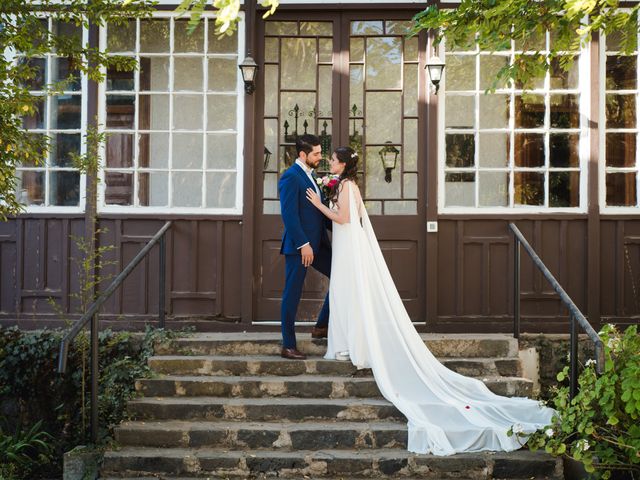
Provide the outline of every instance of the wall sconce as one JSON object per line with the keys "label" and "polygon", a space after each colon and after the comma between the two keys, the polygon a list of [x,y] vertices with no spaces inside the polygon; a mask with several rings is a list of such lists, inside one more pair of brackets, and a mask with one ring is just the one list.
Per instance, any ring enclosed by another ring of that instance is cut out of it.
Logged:
{"label": "wall sconce", "polygon": [[439,89],[439,84],[441,80],[443,71],[445,67],[445,63],[436,56],[430,58],[425,67],[428,71],[431,83],[435,86],[435,90],[436,96]]}
{"label": "wall sconce", "polygon": [[400,152],[396,147],[391,144],[391,141],[386,141],[384,147],[379,150],[379,154],[383,167],[385,171],[385,180],[388,184],[392,181],[392,177],[391,172],[395,169],[397,161],[398,156]]}
{"label": "wall sconce", "polygon": [[263,170],[267,170],[270,159],[271,154],[272,154],[266,146],[264,146],[264,161]]}
{"label": "wall sconce", "polygon": [[238,66],[241,71],[245,87],[245,93],[251,95],[255,90],[255,80],[258,68],[258,66],[251,56],[247,56],[242,63]]}

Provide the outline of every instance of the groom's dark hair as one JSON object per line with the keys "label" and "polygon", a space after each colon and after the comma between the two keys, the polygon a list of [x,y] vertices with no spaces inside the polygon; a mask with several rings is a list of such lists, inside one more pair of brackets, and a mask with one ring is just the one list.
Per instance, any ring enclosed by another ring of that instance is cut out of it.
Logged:
{"label": "groom's dark hair", "polygon": [[296,140],[296,152],[299,157],[300,152],[305,152],[303,153],[308,154],[313,150],[313,146],[314,147],[321,144],[320,139],[316,135],[308,134],[303,134],[305,135],[298,136]]}

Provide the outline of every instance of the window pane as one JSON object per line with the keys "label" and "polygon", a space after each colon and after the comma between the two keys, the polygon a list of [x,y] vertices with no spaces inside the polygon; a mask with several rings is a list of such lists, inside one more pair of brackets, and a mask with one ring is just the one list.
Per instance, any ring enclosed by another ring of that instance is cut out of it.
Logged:
{"label": "window pane", "polygon": [[550,151],[550,167],[579,167],[579,143],[580,137],[578,133],[555,133],[550,135],[549,145]]}
{"label": "window pane", "polygon": [[237,77],[239,71],[236,59],[214,58],[210,58],[208,61],[208,89],[212,91],[236,91]]}
{"label": "window pane", "polygon": [[81,95],[62,95],[60,96],[54,96],[51,98],[51,102],[53,114],[50,127],[52,129],[79,129],[81,125]]}
{"label": "window pane", "polygon": [[139,134],[139,141],[138,166],[142,168],[168,168],[169,144],[169,136],[165,133],[150,133],[148,134]]}
{"label": "window pane", "polygon": [[580,172],[549,172],[549,207],[575,207],[579,206],[580,188]]}
{"label": "window pane", "polygon": [[401,141],[401,126],[402,114],[401,107],[402,105],[400,92],[367,92],[366,97],[366,114],[368,119],[373,119],[373,122],[367,122],[367,135],[366,140],[368,144],[383,144],[389,141],[394,144],[399,144]]}
{"label": "window pane", "polygon": [[515,203],[518,205],[544,205],[544,173],[530,172],[515,172],[514,176],[515,184]]}
{"label": "window pane", "polygon": [[[169,112],[169,95],[156,94],[152,95],[139,95],[139,130],[168,130],[170,117]],[[173,100],[175,104],[180,97],[176,96]]]}
{"label": "window pane", "polygon": [[175,133],[173,136],[172,159],[172,165],[174,169],[201,169],[203,161],[203,137],[201,134],[179,133]]}
{"label": "window pane", "polygon": [[237,32],[235,32],[230,35],[223,35],[221,38],[215,31],[213,20],[208,20],[209,24],[208,35],[208,52],[218,54],[238,54],[237,39]]}
{"label": "window pane", "polygon": [[567,72],[561,64],[560,59],[556,58],[551,60],[550,81],[550,89],[574,89],[578,88],[579,68],[578,60],[576,57]]}
{"label": "window pane", "polygon": [[538,128],[544,126],[545,107],[543,95],[538,95],[524,94],[515,96],[515,128]]}
{"label": "window pane", "polygon": [[65,91],[78,91],[81,89],[80,72],[77,68],[73,68],[70,64],[70,60],[66,58],[56,57],[52,57],[53,82],[64,82],[63,89]]}
{"label": "window pane", "polygon": [[351,21],[351,35],[374,35],[383,34],[383,22],[379,21]]}
{"label": "window pane", "polygon": [[172,180],[173,200],[173,206],[180,207],[200,207],[202,203],[202,172],[173,172],[171,175]]}
{"label": "window pane", "polygon": [[551,128],[579,128],[579,95],[551,95],[550,100],[550,124]]}
{"label": "window pane", "polygon": [[636,141],[637,133],[606,133],[606,165],[610,167],[633,167],[636,163]]}
{"label": "window pane", "polygon": [[418,65],[409,64],[404,66],[404,116],[418,116]]}
{"label": "window pane", "polygon": [[403,166],[405,171],[417,171],[418,138],[418,133],[417,120],[404,120],[404,162]]}
{"label": "window pane", "polygon": [[606,204],[609,206],[637,206],[636,191],[636,172],[631,172],[629,173],[608,173],[606,176]]}
{"label": "window pane", "polygon": [[213,208],[229,208],[234,207],[235,203],[236,189],[236,174],[229,172],[210,172],[206,173],[207,183],[206,207]]}
{"label": "window pane", "polygon": [[24,205],[44,205],[44,185],[45,173],[42,171],[17,171],[16,173],[18,182],[17,183],[18,200]]}
{"label": "window pane", "polygon": [[637,56],[606,56],[606,90],[631,90],[636,89],[637,81]]}
{"label": "window pane", "polygon": [[470,55],[462,56],[460,55],[447,55],[447,66],[445,70],[446,91],[475,90],[476,84],[475,80],[476,74],[476,55]]}
{"label": "window pane", "polygon": [[609,128],[635,128],[636,124],[636,96],[634,95],[606,94],[606,118],[607,122],[606,126]]}
{"label": "window pane", "polygon": [[300,22],[300,35],[308,35],[329,36],[333,36],[333,26],[332,22]]}
{"label": "window pane", "polygon": [[174,95],[173,117],[173,121],[172,125],[173,129],[184,130],[203,130],[203,124],[204,107],[203,103],[204,97],[201,95]]}
{"label": "window pane", "polygon": [[[499,71],[509,64],[509,57],[496,55],[480,55],[479,59],[480,67],[480,90],[484,91],[485,90],[494,87],[494,83]],[[504,88],[502,84],[496,84],[496,88]]]}
{"label": "window pane", "polygon": [[41,90],[44,88],[46,81],[46,60],[43,58],[21,58],[19,62],[21,64],[27,64],[32,71],[30,80],[26,82],[25,86],[31,90]]}
{"label": "window pane", "polygon": [[264,56],[265,54],[264,62],[279,62],[279,41],[277,38],[267,37],[265,40],[265,49]]}
{"label": "window pane", "polygon": [[403,175],[404,179],[404,193],[403,197],[411,199],[413,198],[417,198],[418,188],[418,174],[412,173],[406,173]]}
{"label": "window pane", "polygon": [[417,214],[417,201],[385,201],[384,203],[385,215],[413,215]]}
{"label": "window pane", "polygon": [[515,165],[518,167],[532,168],[539,167],[545,166],[544,138],[543,134],[531,133],[515,133]]}
{"label": "window pane", "polygon": [[349,58],[350,62],[364,62],[364,42],[365,42],[364,38],[350,38],[350,56]]}
{"label": "window pane", "polygon": [[133,142],[134,134],[128,134],[110,133],[107,135],[106,150],[106,166],[109,168],[128,168],[133,166],[133,162],[134,146]]}
{"label": "window pane", "polygon": [[508,206],[509,200],[509,177],[507,172],[481,172],[479,174],[479,207],[501,207]]}
{"label": "window pane", "polygon": [[106,172],[105,177],[105,203],[108,205],[116,205],[123,206],[132,205],[133,197],[133,173]]}
{"label": "window pane", "polygon": [[481,168],[492,167],[506,167],[509,162],[509,157],[510,137],[509,133],[479,133],[479,164]]}
{"label": "window pane", "polygon": [[203,91],[203,61],[201,57],[191,58],[192,57],[184,58],[176,57],[174,60],[174,90],[179,91]]}
{"label": "window pane", "polygon": [[[367,197],[376,199],[397,198],[401,198],[401,186],[402,178],[399,169],[387,169],[383,164],[380,153],[383,147],[377,146],[372,147],[367,147],[365,160],[366,164],[366,175]],[[395,166],[398,167],[402,160],[400,153]]]}
{"label": "window pane", "polygon": [[131,21],[126,21],[121,24],[109,24],[107,34],[107,49],[112,52],[131,52],[135,51],[136,31],[136,20]]}
{"label": "window pane", "polygon": [[[364,106],[364,67],[361,65],[352,65],[350,68],[350,91],[349,89],[350,98],[349,103],[351,107],[350,115],[353,116],[362,116],[362,110]],[[355,106],[355,115],[353,110]]]}
{"label": "window pane", "polygon": [[106,120],[106,124],[108,128],[119,129],[132,129],[134,125],[135,103],[135,96],[107,95],[106,110],[107,119]]}
{"label": "window pane", "polygon": [[475,173],[468,172],[470,173],[447,173],[445,176],[445,206],[449,207],[458,206],[466,206],[471,207],[475,206]]}
{"label": "window pane", "polygon": [[[236,134],[207,134],[207,169],[234,169],[237,163],[236,138]],[[271,152],[277,152],[274,146]]]}
{"label": "window pane", "polygon": [[263,181],[263,198],[277,198],[278,195],[277,190],[277,183],[278,181],[277,174],[273,173],[265,173]]}
{"label": "window pane", "polygon": [[[446,97],[445,120],[445,126],[452,128],[473,128],[475,121],[475,96],[447,95]],[[481,122],[483,119],[481,115]]]}
{"label": "window pane", "polygon": [[47,105],[46,98],[42,97],[35,101],[34,106],[34,112],[32,115],[24,116],[22,120],[22,124],[23,128],[28,130],[33,129],[46,129],[46,121]]}
{"label": "window pane", "polygon": [[[609,51],[616,51],[622,49],[622,43],[626,40],[623,36],[624,32],[622,31],[617,31],[611,33],[606,36],[606,49]],[[633,50],[637,50],[637,36],[634,30],[630,37],[631,42],[631,46]]]}
{"label": "window pane", "polygon": [[56,206],[79,206],[79,201],[80,177],[79,172],[75,171],[50,171],[49,200],[49,204]]}
{"label": "window pane", "polygon": [[282,41],[282,51],[287,53],[281,58],[281,80],[282,84],[291,89],[316,89],[316,41],[312,38],[284,38]]}
{"label": "window pane", "polygon": [[279,22],[269,21],[265,23],[265,33],[268,35],[297,35],[298,31],[297,22]]}
{"label": "window pane", "polygon": [[324,62],[331,63],[333,60],[333,39],[329,39],[321,38],[318,43],[319,43],[319,47],[318,62]]}
{"label": "window pane", "polygon": [[392,89],[401,88],[402,71],[401,67],[402,63],[402,42],[401,37],[374,37],[367,39],[366,47],[366,80],[368,89]]}
{"label": "window pane", "polygon": [[[480,106],[480,128],[506,128],[509,126],[510,106],[510,95],[488,94],[480,94],[479,98]],[[473,109],[466,114],[471,115],[473,114]]]}
{"label": "window pane", "polygon": [[73,22],[59,21],[54,20],[52,23],[52,30],[53,34],[65,38],[67,42],[72,42],[73,47],[77,49],[81,48],[82,44],[82,25],[77,25]]}
{"label": "window pane", "polygon": [[236,118],[236,96],[224,95],[208,95],[207,98],[207,130],[211,131],[222,130],[235,130],[237,121]]}
{"label": "window pane", "polygon": [[73,167],[72,156],[73,154],[80,155],[81,138],[80,134],[54,134],[50,150],[51,154],[51,165],[61,167]]}
{"label": "window pane", "polygon": [[107,70],[106,79],[106,91],[132,91],[135,89],[134,76],[134,71],[119,71],[114,67],[112,67]]}
{"label": "window pane", "polygon": [[265,75],[264,79],[265,85],[265,91],[264,112],[265,116],[277,116],[278,104],[278,97],[277,93],[278,89],[278,67],[274,65],[265,65]]}
{"label": "window pane", "polygon": [[408,35],[411,29],[412,25],[411,21],[385,21],[386,34],[396,34],[404,36]]}
{"label": "window pane", "polygon": [[472,167],[475,163],[475,138],[473,134],[446,134],[446,166],[459,168],[466,167]]}
{"label": "window pane", "polygon": [[174,52],[180,53],[182,52],[199,53],[204,52],[204,22],[200,21],[194,31],[189,33],[187,31],[189,27],[187,20],[176,20],[174,24]]}
{"label": "window pane", "polygon": [[169,57],[140,57],[140,91],[152,91],[165,92],[169,90],[169,77],[170,61]]}
{"label": "window pane", "polygon": [[168,173],[164,172],[141,172],[138,176],[139,185],[138,194],[139,205],[144,206],[168,206]]}
{"label": "window pane", "polygon": [[140,51],[144,53],[158,53],[169,52],[169,22],[166,20],[140,20]]}

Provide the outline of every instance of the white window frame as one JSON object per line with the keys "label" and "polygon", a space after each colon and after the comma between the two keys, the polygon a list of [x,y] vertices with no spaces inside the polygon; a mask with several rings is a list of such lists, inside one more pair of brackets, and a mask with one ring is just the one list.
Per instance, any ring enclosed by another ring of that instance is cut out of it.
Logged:
{"label": "white window frame", "polygon": [[[590,152],[590,131],[589,127],[591,92],[585,85],[590,85],[590,44],[580,50],[578,61],[578,73],[579,83],[577,89],[563,90],[550,89],[550,75],[546,74],[544,88],[527,91],[527,93],[545,94],[545,117],[549,116],[549,94],[575,92],[580,94],[579,106],[580,112],[579,141],[580,198],[578,207],[553,207],[530,205],[517,205],[502,207],[483,207],[445,206],[445,189],[446,147],[445,124],[446,102],[446,82],[447,68],[445,67],[439,92],[438,115],[438,214],[474,214],[478,215],[493,214],[519,215],[532,213],[551,214],[583,214],[588,212],[588,167]],[[505,171],[509,173],[509,199],[513,198],[515,189],[514,184],[514,162],[515,102],[510,101],[509,128],[495,129],[481,129],[485,132],[507,132],[511,137],[508,166],[496,169],[496,171]],[[492,169],[479,169],[478,137],[480,126],[479,102],[475,101],[475,116],[473,133],[476,141],[474,169],[476,182],[479,180],[478,171],[492,171]],[[495,93],[510,94],[512,101],[516,90],[512,84],[509,88],[496,89]],[[545,142],[546,155],[545,182],[548,190],[549,159],[547,142]],[[438,48],[439,57],[444,58],[446,64],[445,39]],[[480,53],[477,44],[475,50],[462,53],[467,55],[488,54],[490,52]],[[480,68],[475,68],[476,85],[479,85]],[[550,131],[549,127],[534,129],[546,133]],[[480,188],[476,184],[474,188],[477,196]],[[513,41],[510,56],[514,55],[514,46]],[[485,93],[473,94],[475,98]],[[549,125],[547,117],[544,125]],[[471,133],[468,128],[464,133]],[[547,194],[544,201],[548,201]]]}
{"label": "white window frame", "polygon": [[[606,36],[602,34],[599,40],[599,75],[600,87],[599,108],[600,112],[599,125],[599,197],[600,213],[607,215],[632,214],[640,214],[640,142],[640,97],[640,43],[635,55],[637,60],[636,75],[636,90],[606,90]],[[606,123],[606,97],[608,93],[635,94],[636,108],[636,127],[631,129],[612,129],[613,132],[627,132],[636,134],[636,167],[618,168],[611,167],[617,172],[636,172],[636,206],[606,206],[606,177],[607,171],[606,146],[606,135],[608,131]],[[640,42],[640,32],[637,39]]]}
{"label": "white window frame", "polygon": [[[79,204],[75,206],[46,205],[49,200],[49,180],[51,171],[79,171],[73,167],[53,168],[48,165],[50,152],[44,164],[33,167],[17,167],[15,172],[22,171],[45,171],[45,205],[24,205],[21,214],[75,214],[84,213],[86,202],[86,176],[83,172],[79,174]],[[85,72],[80,72],[80,89],[78,93],[81,98],[81,116],[79,129],[64,129],[65,134],[80,134],[81,138],[79,155],[84,155],[86,151],[87,113],[87,90],[88,80]],[[28,130],[32,132],[47,135],[51,143],[52,133],[50,127],[52,112],[51,108],[52,96],[46,95],[46,124],[44,129]],[[45,55],[47,72],[45,77],[51,80],[53,71],[51,58],[57,56],[50,52]],[[9,61],[17,60],[18,54],[10,49],[6,49],[5,56]],[[88,29],[82,26],[82,41],[84,46],[88,45],[89,37]],[[55,19],[49,15],[43,14],[42,17],[48,19],[48,28],[51,33],[52,23]],[[57,131],[63,129],[54,129],[53,136]]]}
{"label": "white window frame", "polygon": [[[236,193],[234,206],[229,208],[183,207],[162,206],[164,207],[127,205],[129,206],[105,205],[105,188],[106,145],[101,146],[101,159],[98,175],[99,180],[98,197],[98,213],[120,213],[145,215],[150,214],[206,215],[239,215],[243,214],[244,166],[244,113],[245,91],[239,67],[236,71],[236,120],[236,169],[227,171],[236,173]],[[101,131],[107,130],[106,125],[106,76],[105,81],[100,83],[98,107],[99,122]],[[170,115],[172,114],[173,96],[174,55],[173,48],[174,41],[173,28],[170,28],[170,50],[166,55],[170,57],[169,80],[170,89],[167,93],[170,99]],[[245,53],[245,29],[244,12],[240,12],[237,30],[238,44],[238,63],[243,60]],[[204,198],[205,186],[207,177],[206,160],[207,151],[206,138],[207,132],[204,130],[196,133],[202,133],[204,141],[202,168],[191,172],[200,172],[202,176],[202,189]],[[152,19],[186,18],[172,11],[157,11],[153,13]],[[133,186],[134,203],[138,190],[138,183],[137,178],[138,167],[134,166],[131,170],[134,174]],[[107,33],[104,27],[100,27],[100,49],[106,49]],[[134,126],[133,130],[123,129],[122,132],[138,134],[138,106],[136,105]],[[205,45],[208,40],[208,30],[213,23],[205,21],[204,37]],[[204,12],[202,16],[210,19],[216,16],[214,12]],[[173,171],[170,160],[166,170],[170,175]],[[207,69],[203,74],[203,82],[207,82]],[[168,149],[172,149],[172,136],[171,134]],[[203,113],[207,115],[207,106],[205,101]],[[168,189],[172,189],[172,182],[169,178]],[[139,93],[137,83],[133,94]],[[134,149],[138,150],[138,143],[136,139]],[[141,20],[137,19],[137,32]],[[206,58],[207,53],[201,55]],[[102,71],[106,75],[106,68]]]}

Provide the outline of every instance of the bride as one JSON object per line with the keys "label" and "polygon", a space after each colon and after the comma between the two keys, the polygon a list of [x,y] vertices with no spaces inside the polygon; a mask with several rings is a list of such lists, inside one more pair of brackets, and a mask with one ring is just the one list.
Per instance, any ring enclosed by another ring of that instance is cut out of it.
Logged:
{"label": "bride", "polygon": [[329,195],[331,208],[324,205],[313,189],[307,189],[307,197],[333,224],[331,277],[329,291],[330,307],[327,358],[349,358],[357,368],[371,368],[376,382],[383,396],[397,407],[408,418],[408,451],[441,455],[488,450],[497,451],[511,451],[521,448],[521,438],[506,435],[511,427],[526,434],[550,424],[554,411],[532,399],[503,397],[493,393],[479,380],[463,376],[446,368],[431,353],[410,320],[384,260],[356,183],[358,156],[350,147],[337,147],[330,161],[330,171],[341,178]]}

